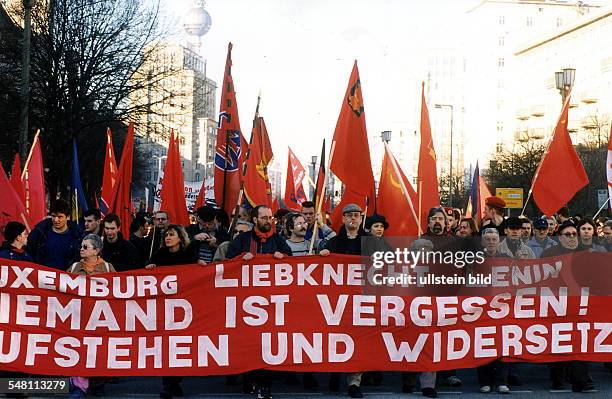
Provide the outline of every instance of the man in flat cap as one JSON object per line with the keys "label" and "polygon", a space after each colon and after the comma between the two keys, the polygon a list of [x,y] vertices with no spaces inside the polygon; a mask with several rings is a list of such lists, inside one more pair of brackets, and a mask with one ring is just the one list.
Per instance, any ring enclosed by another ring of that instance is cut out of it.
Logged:
{"label": "man in flat cap", "polygon": [[[337,235],[330,239],[320,254],[325,255],[330,253],[358,255],[361,255],[361,245],[362,237],[366,237],[370,235],[362,228],[363,216],[363,211],[357,204],[351,203],[345,206],[342,211],[343,217],[343,225],[340,229]],[[361,384],[362,372],[347,374],[348,395],[352,398],[362,398],[363,396],[360,387]],[[330,378],[329,385],[330,392],[339,390],[340,377],[340,373],[332,373]]]}
{"label": "man in flat cap", "polygon": [[522,237],[522,230],[523,220],[515,215],[506,219],[503,223],[504,230],[506,237],[501,243],[499,249],[499,253],[514,259],[534,259],[535,255],[532,249],[523,242]]}

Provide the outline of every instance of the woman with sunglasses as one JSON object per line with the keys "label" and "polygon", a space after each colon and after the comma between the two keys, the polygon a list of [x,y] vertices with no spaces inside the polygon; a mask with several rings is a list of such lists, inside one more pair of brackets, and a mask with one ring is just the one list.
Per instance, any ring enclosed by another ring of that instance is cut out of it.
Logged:
{"label": "woman with sunglasses", "polygon": [[[113,265],[103,260],[101,254],[103,243],[102,239],[96,234],[89,234],[83,238],[80,248],[80,254],[81,260],[72,264],[67,270],[69,273],[90,276],[104,273],[115,272]],[[102,377],[95,377],[91,378],[79,377],[72,377],[70,381],[72,389],[71,392],[71,398],[84,398],[88,392],[101,397],[104,393],[104,387],[109,378]]]}
{"label": "woman with sunglasses", "polygon": [[[197,245],[199,241],[195,240],[191,244],[184,227],[180,225],[170,224],[162,231],[162,240],[160,249],[154,253],[149,264],[144,268],[152,269],[158,266],[166,266],[192,264],[197,264],[198,260],[198,250]],[[160,393],[160,398],[165,399],[169,399],[175,396],[183,397],[183,391],[181,384],[183,377],[179,376],[167,376],[162,378],[162,390]]]}

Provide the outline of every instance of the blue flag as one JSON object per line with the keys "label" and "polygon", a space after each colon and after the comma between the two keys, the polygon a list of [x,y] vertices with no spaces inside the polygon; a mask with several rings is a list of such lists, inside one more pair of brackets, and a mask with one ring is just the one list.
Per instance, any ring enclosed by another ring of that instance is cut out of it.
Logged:
{"label": "blue flag", "polygon": [[77,146],[76,139],[73,139],[73,151],[72,174],[71,192],[72,212],[71,217],[73,221],[77,221],[82,213],[84,211],[88,210],[88,206],[85,197],[83,189],[81,183],[78,158],[77,151]]}

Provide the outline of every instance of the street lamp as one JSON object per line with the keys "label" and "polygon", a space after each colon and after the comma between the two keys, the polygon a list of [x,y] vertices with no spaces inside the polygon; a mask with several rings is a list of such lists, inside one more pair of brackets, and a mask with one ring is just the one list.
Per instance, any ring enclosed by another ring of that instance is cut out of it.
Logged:
{"label": "street lamp", "polygon": [[[313,155],[312,157],[311,155],[311,178],[313,183],[316,184],[316,163],[318,158],[317,155]],[[310,192],[311,193],[310,198],[314,198],[316,193],[315,192],[316,188],[311,185]]]}
{"label": "street lamp", "polygon": [[567,96],[571,90],[575,80],[575,74],[576,70],[573,68],[565,68],[561,71],[555,72],[555,79],[556,87],[559,91],[562,97],[562,103],[565,103]]}
{"label": "street lamp", "polygon": [[449,104],[435,104],[436,109],[441,109],[444,107],[450,108],[450,162],[449,183],[449,206],[453,208],[453,118],[454,110],[453,105]]}
{"label": "street lamp", "polygon": [[20,120],[21,127],[20,125],[19,149],[22,161],[25,162],[27,155],[28,118],[29,108],[29,96],[30,52],[31,20],[31,10],[35,4],[35,0],[23,0],[24,14],[24,23],[22,47],[21,89],[20,92],[21,99]]}
{"label": "street lamp", "polygon": [[390,142],[391,138],[392,131],[384,131],[382,132],[381,133],[381,138],[383,142],[387,144]]}

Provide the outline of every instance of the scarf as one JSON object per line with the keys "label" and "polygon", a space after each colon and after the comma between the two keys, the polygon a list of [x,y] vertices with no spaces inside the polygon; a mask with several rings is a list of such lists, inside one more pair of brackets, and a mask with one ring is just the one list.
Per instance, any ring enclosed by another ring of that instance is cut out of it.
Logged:
{"label": "scarf", "polygon": [[261,243],[265,243],[274,233],[271,229],[270,231],[263,233],[265,232],[262,232],[256,227],[255,226],[253,231],[254,231],[257,237]]}

